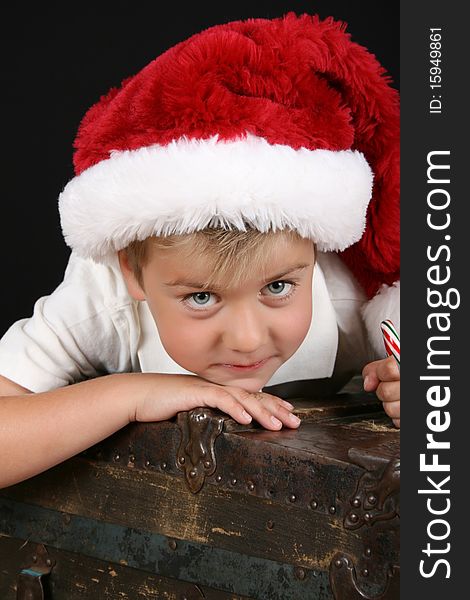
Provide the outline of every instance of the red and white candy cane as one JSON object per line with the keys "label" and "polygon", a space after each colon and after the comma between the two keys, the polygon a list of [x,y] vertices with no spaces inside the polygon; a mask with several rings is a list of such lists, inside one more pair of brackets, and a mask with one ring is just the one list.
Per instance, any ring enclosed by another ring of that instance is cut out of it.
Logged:
{"label": "red and white candy cane", "polygon": [[388,356],[393,355],[397,363],[400,367],[400,339],[398,334],[393,324],[390,320],[385,320],[381,322],[381,328],[386,352]]}

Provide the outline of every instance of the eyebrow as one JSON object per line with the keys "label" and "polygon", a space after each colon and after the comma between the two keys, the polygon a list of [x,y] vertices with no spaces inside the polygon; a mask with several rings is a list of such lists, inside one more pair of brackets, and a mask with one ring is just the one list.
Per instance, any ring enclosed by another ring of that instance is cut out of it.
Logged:
{"label": "eyebrow", "polygon": [[[305,269],[311,265],[311,263],[302,263],[289,267],[285,270],[271,277],[264,279],[263,282],[265,284],[282,279],[285,276]],[[199,282],[184,280],[180,279],[164,283],[165,286],[170,287],[185,287],[199,289],[204,289],[207,285],[207,284]],[[222,286],[212,285],[211,288],[215,291],[222,289]]]}

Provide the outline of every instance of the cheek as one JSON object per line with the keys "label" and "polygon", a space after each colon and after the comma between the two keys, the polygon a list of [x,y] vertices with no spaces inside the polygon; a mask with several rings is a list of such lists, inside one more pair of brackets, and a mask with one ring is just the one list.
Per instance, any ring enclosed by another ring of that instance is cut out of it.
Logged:
{"label": "cheek", "polygon": [[161,341],[166,351],[174,361],[187,370],[194,371],[198,368],[199,363],[203,362],[212,345],[212,337],[210,329],[206,321],[188,318],[179,311],[173,311],[173,314],[160,315],[156,321]]}
{"label": "cheek", "polygon": [[293,353],[301,344],[305,338],[310,328],[312,316],[312,305],[311,294],[306,294],[301,298],[287,311],[283,311],[282,319],[280,320],[278,330],[278,335],[282,335],[283,345],[289,352]]}

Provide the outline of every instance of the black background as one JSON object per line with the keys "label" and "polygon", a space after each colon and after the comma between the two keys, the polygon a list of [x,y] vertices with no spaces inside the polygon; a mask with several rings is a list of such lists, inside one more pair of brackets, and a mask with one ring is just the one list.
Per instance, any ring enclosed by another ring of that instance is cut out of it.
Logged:
{"label": "black background", "polygon": [[347,22],[353,40],[369,48],[389,72],[398,88],[399,74],[399,2],[308,1],[226,2],[213,6],[213,2],[159,3],[154,0],[80,2],[19,3],[10,5],[8,15],[2,15],[1,35],[2,87],[1,101],[2,165],[0,262],[0,337],[15,320],[31,315],[35,299],[51,292],[61,281],[69,253],[61,234],[57,204],[58,195],[72,175],[72,143],[79,123],[85,111],[113,86],[135,73],[170,46],[207,27],[227,21],[252,17],[277,17],[289,11],[330,16]]}

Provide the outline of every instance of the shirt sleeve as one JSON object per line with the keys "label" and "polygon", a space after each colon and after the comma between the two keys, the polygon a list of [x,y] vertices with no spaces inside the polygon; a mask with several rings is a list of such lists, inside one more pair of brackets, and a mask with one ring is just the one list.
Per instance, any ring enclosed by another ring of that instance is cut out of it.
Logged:
{"label": "shirt sleeve", "polygon": [[131,371],[130,351],[131,335],[135,330],[133,303],[115,269],[76,257],[72,254],[63,281],[53,293],[37,300],[32,317],[20,320],[13,324],[0,341],[0,374],[33,392],[46,391],[109,373]]}

